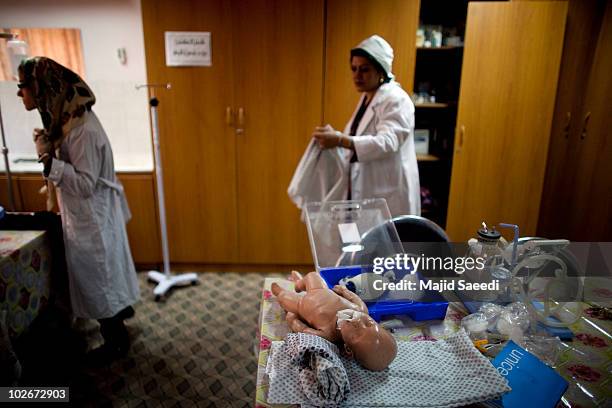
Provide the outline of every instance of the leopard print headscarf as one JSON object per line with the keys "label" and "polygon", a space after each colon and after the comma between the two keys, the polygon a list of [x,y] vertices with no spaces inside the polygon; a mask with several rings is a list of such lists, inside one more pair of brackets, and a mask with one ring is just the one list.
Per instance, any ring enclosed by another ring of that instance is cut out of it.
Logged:
{"label": "leopard print headscarf", "polygon": [[[31,91],[42,120],[44,130],[35,129],[35,134],[42,133],[52,145],[56,155],[58,155],[60,146],[68,132],[82,123],[85,111],[90,111],[95,102],[94,94],[84,81],[74,72],[51,59],[44,57],[33,57],[22,61],[19,67],[20,81],[26,84]],[[46,206],[48,211],[53,211],[57,204],[57,198],[54,183],[46,182],[39,193],[47,195]]]}
{"label": "leopard print headscarf", "polygon": [[95,102],[95,96],[85,82],[74,72],[51,59],[44,57],[33,57],[22,61],[19,67],[19,72],[23,80],[31,89],[48,138],[57,148],[64,136],[73,128],[79,125],[83,119],[84,111],[90,111]]}

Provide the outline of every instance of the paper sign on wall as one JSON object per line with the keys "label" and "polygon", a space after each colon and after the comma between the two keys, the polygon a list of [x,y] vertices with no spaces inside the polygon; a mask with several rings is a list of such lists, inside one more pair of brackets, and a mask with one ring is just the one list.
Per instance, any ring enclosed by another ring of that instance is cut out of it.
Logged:
{"label": "paper sign on wall", "polygon": [[212,66],[210,32],[165,32],[165,43],[166,65],[169,66]]}

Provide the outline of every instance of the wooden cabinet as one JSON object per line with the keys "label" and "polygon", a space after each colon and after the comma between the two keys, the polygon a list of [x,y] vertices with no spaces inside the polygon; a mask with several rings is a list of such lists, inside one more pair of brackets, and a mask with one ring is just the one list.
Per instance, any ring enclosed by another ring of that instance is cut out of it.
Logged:
{"label": "wooden cabinet", "polygon": [[535,235],[546,166],[546,159],[557,85],[567,8],[566,2],[511,2],[473,3],[469,5],[459,101],[447,224],[447,233],[454,241],[463,241],[470,238],[483,220],[491,224],[506,222],[519,224],[523,236]]}
{"label": "wooden cabinet", "polygon": [[[149,82],[172,83],[172,91],[160,94],[160,126],[171,262],[187,263],[311,263],[305,226],[300,222],[299,213],[287,199],[286,188],[312,129],[320,120],[322,79],[323,1],[217,1],[203,2],[186,0],[175,2],[143,1],[143,18]],[[212,67],[166,67],[164,56],[164,31],[209,31],[212,39]]]}
{"label": "wooden cabinet", "polygon": [[[316,126],[329,121],[337,128],[343,128],[355,106],[359,95],[354,89],[349,68],[349,50],[374,32],[383,35],[396,49],[394,70],[400,80],[411,84],[414,61],[414,34],[418,17],[418,1],[391,0],[384,8],[374,1],[318,0],[314,1],[286,0],[208,1],[183,0],[175,2],[145,0],[142,4],[148,75],[150,83],[172,83],[172,91],[159,93],[161,144],[169,228],[170,256],[173,263],[311,264],[312,260],[305,226],[300,220],[300,213],[287,197],[286,188]],[[212,67],[165,67],[164,31],[211,31],[212,45]]]}
{"label": "wooden cabinet", "polygon": [[20,199],[20,207],[21,211],[35,212],[36,211],[46,211],[47,207],[46,200],[47,202],[47,195],[40,192],[41,189],[45,184],[41,174],[19,174],[17,176]]}
{"label": "wooden cabinet", "polygon": [[0,205],[7,211],[15,211],[19,210],[21,204],[21,199],[19,193],[17,181],[14,174],[12,176],[12,183],[13,198],[16,208],[11,209],[11,207],[8,189],[8,179],[6,175],[2,174],[0,177]]}
{"label": "wooden cabinet", "polygon": [[312,259],[305,226],[300,219],[300,213],[288,197],[286,191],[297,164],[310,138],[310,133],[320,122],[322,92],[323,36],[324,16],[323,1],[281,0],[250,0],[232,2],[233,18],[235,103],[237,118],[235,134],[237,146],[236,164],[237,174],[237,214],[233,217],[238,220],[238,262],[245,263],[284,264],[299,263],[310,263]]}
{"label": "wooden cabinet", "polygon": [[127,223],[127,231],[133,258],[135,263],[140,264],[158,264],[162,262],[161,254],[159,228],[155,191],[153,176],[151,173],[136,174],[126,173],[117,175],[123,185],[130,209],[133,218]]}
{"label": "wooden cabinet", "polygon": [[[158,92],[159,105],[160,145],[164,175],[170,258],[172,262],[196,263],[201,262],[221,263],[237,261],[238,233],[236,185],[236,139],[231,123],[231,111],[226,119],[226,109],[234,108],[233,46],[231,33],[232,21],[230,2],[219,0],[206,1],[184,0],[173,2],[150,0],[142,2],[143,24],[149,83],[172,83],[172,90]],[[165,62],[164,31],[211,31],[212,53],[212,67],[167,67]],[[263,74],[253,72],[252,79]]]}
{"label": "wooden cabinet", "polygon": [[[161,262],[161,254],[157,210],[153,177],[151,173],[132,174],[131,172],[117,175],[124,187],[132,215],[132,219],[127,223],[127,230],[134,262],[138,264],[157,264]],[[40,174],[30,173],[12,174],[16,206],[15,211],[28,212],[42,211],[46,210],[46,195],[38,193],[43,185],[43,180]],[[6,176],[0,176],[0,203],[8,202],[6,186],[7,181]]]}
{"label": "wooden cabinet", "polygon": [[553,238],[561,237],[579,241],[612,241],[612,146],[609,135],[611,113],[609,106],[609,96],[612,91],[610,77],[612,66],[611,32],[612,28],[612,3],[601,0],[570,0],[568,8],[568,22],[551,136],[547,170],[537,235]]}
{"label": "wooden cabinet", "polygon": [[567,234],[571,239],[581,241],[612,241],[612,142],[609,135],[612,113],[609,97],[612,92],[612,52],[610,48],[612,41],[612,2],[607,2],[603,22],[595,50],[595,54],[585,92],[584,102],[575,135],[579,146],[576,158],[576,179],[570,206],[569,218],[565,220],[568,225]]}
{"label": "wooden cabinet", "polygon": [[419,14],[419,0],[386,0],[383,5],[379,1],[363,0],[327,0],[325,51],[325,73],[324,108],[323,123],[329,123],[336,129],[343,130],[358,103],[360,95],[355,89],[350,70],[350,50],[371,35],[378,34],[387,40],[394,49],[393,73],[406,92],[410,92],[410,88],[413,81],[416,49],[415,38]]}
{"label": "wooden cabinet", "polygon": [[[461,41],[465,35],[465,26],[468,4],[468,0],[457,0],[440,7],[440,2],[436,0],[421,0],[419,23],[423,45],[418,47],[416,54],[414,83],[415,121],[415,148],[419,139],[428,136],[426,154],[417,154],[421,192],[421,215],[435,222],[445,229],[452,166],[453,144],[457,114],[463,47]],[[436,43],[434,31],[443,33],[444,42],[435,46],[425,46],[425,42]]]}

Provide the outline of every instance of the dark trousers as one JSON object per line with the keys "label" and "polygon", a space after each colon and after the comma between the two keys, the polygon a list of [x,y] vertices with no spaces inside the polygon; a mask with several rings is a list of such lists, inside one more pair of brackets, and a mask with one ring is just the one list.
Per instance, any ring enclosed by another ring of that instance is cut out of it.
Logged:
{"label": "dark trousers", "polygon": [[128,350],[130,345],[129,336],[123,320],[132,317],[134,313],[133,307],[129,306],[110,318],[98,319],[101,334],[104,339],[106,347],[109,347],[119,351],[124,352]]}

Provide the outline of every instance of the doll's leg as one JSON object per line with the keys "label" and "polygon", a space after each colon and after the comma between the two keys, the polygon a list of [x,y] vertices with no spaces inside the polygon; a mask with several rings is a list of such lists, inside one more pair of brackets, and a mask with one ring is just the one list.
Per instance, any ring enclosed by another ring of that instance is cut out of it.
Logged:
{"label": "doll's leg", "polygon": [[298,315],[292,312],[287,312],[286,316],[286,320],[290,328],[293,332],[302,332],[306,329],[310,327],[298,317]]}
{"label": "doll's leg", "polygon": [[[324,280],[319,273],[315,272],[310,272],[304,277],[300,283],[300,289],[304,284],[304,290],[309,291],[313,289],[328,289],[327,283]],[[296,283],[296,291],[298,287]]]}
{"label": "doll's leg", "polygon": [[290,277],[287,279],[290,281],[296,282],[302,279],[303,277],[298,271],[293,270],[291,273]]}
{"label": "doll's leg", "polygon": [[277,297],[278,301],[282,308],[288,312],[297,313],[301,296],[295,292],[284,289],[280,287],[277,283],[273,283],[271,287],[272,293]]}
{"label": "doll's leg", "polygon": [[286,319],[290,328],[293,332],[299,332],[314,335],[321,337],[324,337],[324,333],[309,326],[303,321],[294,313],[288,311]]}
{"label": "doll's leg", "polygon": [[292,271],[289,280],[294,282],[294,287],[296,292],[301,292],[306,290],[306,286],[305,284],[304,277],[297,271]]}

